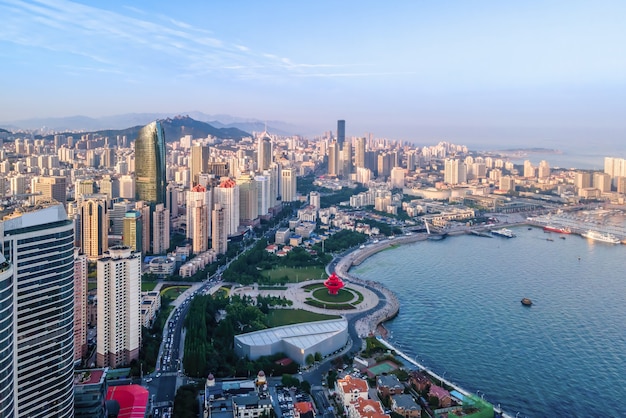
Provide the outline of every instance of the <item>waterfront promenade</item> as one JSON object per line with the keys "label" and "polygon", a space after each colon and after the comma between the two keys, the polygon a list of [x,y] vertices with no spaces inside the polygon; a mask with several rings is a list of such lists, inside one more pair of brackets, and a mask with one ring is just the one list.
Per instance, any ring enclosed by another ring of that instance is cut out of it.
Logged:
{"label": "waterfront promenade", "polygon": [[[361,338],[373,335],[377,337],[380,342],[391,350],[395,351],[397,355],[426,373],[433,379],[449,386],[466,396],[472,396],[470,392],[431,370],[406,354],[387,341],[380,328],[384,322],[390,320],[398,314],[400,307],[399,300],[393,292],[378,282],[360,279],[349,272],[351,267],[360,264],[368,258],[377,253],[401,245],[426,240],[428,236],[424,234],[412,234],[385,240],[346,253],[340,258],[334,260],[327,268],[327,273],[331,274],[333,267],[335,273],[345,281],[356,284],[376,291],[384,295],[382,299],[385,303],[377,309],[370,312],[364,317],[357,320],[354,325],[357,333]],[[520,215],[501,220],[500,226],[507,226],[518,225],[526,222]],[[450,235],[458,235],[470,233],[471,228],[464,228],[455,231],[451,231]],[[507,414],[494,405],[494,411],[504,418],[514,418]]]}

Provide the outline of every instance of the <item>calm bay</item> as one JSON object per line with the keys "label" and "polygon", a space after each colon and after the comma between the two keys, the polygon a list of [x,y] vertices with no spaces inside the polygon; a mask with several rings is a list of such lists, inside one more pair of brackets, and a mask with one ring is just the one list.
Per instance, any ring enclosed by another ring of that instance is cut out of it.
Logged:
{"label": "calm bay", "polygon": [[[485,238],[465,235],[448,238],[442,241],[426,241],[395,248],[374,255],[351,272],[361,278],[380,282],[395,292],[401,303],[399,315],[385,325],[390,332],[392,343],[433,370],[470,391],[480,394],[512,415],[540,417],[626,416],[626,301],[625,246],[590,241],[575,235],[548,234],[537,228],[514,227],[517,238]],[[519,302],[524,296],[533,300],[533,306],[525,307]]]}

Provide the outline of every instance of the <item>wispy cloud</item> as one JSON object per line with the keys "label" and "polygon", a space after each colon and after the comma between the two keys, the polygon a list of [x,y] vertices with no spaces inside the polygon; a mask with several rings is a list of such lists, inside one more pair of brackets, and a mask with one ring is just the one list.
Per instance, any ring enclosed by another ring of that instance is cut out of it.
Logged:
{"label": "wispy cloud", "polygon": [[[140,70],[172,71],[178,76],[192,76],[200,74],[227,72],[236,77],[249,78],[290,77],[361,77],[382,74],[348,71],[344,73],[336,71],[340,66],[324,63],[298,63],[289,58],[265,51],[256,52],[247,46],[218,38],[213,32],[167,16],[150,14],[136,7],[126,6],[122,9],[133,13],[125,14],[66,0],[0,0],[0,13],[3,17],[0,27],[0,40],[18,45],[44,49],[60,54],[65,53],[83,57],[93,63],[87,63],[83,68],[93,70],[96,64],[103,67],[102,72],[131,74]],[[323,69],[335,69],[331,72],[325,73]]]}

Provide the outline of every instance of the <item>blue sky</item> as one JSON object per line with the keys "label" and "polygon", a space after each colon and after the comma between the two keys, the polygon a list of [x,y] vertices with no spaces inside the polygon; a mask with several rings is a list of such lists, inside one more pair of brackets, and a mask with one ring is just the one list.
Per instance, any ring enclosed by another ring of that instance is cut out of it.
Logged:
{"label": "blue sky", "polygon": [[35,117],[83,115],[95,117],[134,112],[177,112],[192,111],[288,122],[315,132],[335,129],[336,119],[347,119],[347,135],[361,135],[368,131],[380,136],[412,140],[442,138],[458,142],[499,141],[551,144],[566,141],[619,141],[626,132],[626,24],[626,1],[541,1],[513,2],[491,1],[318,1],[312,2],[198,1],[82,1],[52,0],[30,1],[0,0],[0,122]]}

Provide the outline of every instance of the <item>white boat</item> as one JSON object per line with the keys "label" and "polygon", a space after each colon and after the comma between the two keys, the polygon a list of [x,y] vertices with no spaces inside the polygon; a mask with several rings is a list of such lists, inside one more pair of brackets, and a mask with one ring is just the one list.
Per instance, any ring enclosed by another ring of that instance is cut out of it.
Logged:
{"label": "white boat", "polygon": [[584,237],[593,240],[607,243],[616,244],[620,244],[621,242],[615,235],[608,233],[602,233],[598,231],[592,230],[588,230],[587,232],[580,234]]}
{"label": "white boat", "polygon": [[508,238],[512,238],[516,236],[515,235],[512,230],[505,228],[500,228],[502,229],[492,230],[491,232],[492,234]]}

